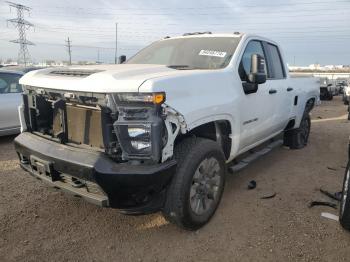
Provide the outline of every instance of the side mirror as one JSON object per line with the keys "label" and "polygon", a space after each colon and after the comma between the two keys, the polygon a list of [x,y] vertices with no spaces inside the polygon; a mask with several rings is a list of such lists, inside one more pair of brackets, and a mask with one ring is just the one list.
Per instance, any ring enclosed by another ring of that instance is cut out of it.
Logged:
{"label": "side mirror", "polygon": [[258,84],[262,84],[265,83],[267,78],[265,68],[265,58],[258,54],[252,54],[251,59],[251,71],[249,75],[248,74],[248,79],[250,83]]}
{"label": "side mirror", "polygon": [[119,58],[119,64],[123,64],[126,60],[126,56],[125,55],[121,55]]}

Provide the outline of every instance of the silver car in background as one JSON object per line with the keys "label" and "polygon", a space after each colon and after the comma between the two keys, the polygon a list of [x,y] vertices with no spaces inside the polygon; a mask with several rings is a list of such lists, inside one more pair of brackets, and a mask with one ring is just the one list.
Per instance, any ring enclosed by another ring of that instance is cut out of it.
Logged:
{"label": "silver car in background", "polygon": [[24,73],[20,71],[0,70],[0,136],[16,134],[20,132],[20,123],[18,113],[18,107],[22,102],[22,89],[19,83],[19,79],[23,76]]}

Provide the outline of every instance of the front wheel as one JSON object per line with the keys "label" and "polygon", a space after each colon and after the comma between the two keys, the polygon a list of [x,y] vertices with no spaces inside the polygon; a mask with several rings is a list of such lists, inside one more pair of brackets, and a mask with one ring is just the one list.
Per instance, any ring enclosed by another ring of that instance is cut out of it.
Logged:
{"label": "front wheel", "polygon": [[340,223],[345,229],[350,230],[350,193],[349,189],[350,185],[350,169],[349,171],[350,162],[349,162],[346,169],[344,177],[343,186],[342,196],[340,204],[340,210],[339,219]]}
{"label": "front wheel", "polygon": [[177,170],[172,180],[167,192],[167,197],[163,211],[165,218],[169,221],[181,227],[191,230],[195,230],[206,224],[211,218],[215,212],[220,202],[224,188],[226,168],[224,155],[219,145],[215,142],[211,140],[202,138],[189,138],[184,140],[175,147],[175,158],[177,161]]}

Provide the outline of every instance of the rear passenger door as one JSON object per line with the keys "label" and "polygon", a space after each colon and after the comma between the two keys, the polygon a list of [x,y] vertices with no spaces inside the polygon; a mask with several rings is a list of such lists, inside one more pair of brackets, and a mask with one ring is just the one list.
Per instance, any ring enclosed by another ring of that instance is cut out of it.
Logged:
{"label": "rear passenger door", "polygon": [[266,60],[268,71],[267,77],[268,75],[267,81],[269,88],[269,93],[270,97],[269,101],[274,104],[275,108],[273,115],[273,119],[271,129],[271,133],[275,133],[284,130],[284,129],[288,123],[290,115],[292,109],[293,97],[293,89],[290,87],[288,85],[287,75],[280,51],[277,45],[267,42],[263,42],[266,55]]}

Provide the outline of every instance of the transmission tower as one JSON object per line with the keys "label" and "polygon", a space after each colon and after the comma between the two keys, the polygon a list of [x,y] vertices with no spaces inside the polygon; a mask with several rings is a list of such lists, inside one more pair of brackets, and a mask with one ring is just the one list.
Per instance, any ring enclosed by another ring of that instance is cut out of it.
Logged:
{"label": "transmission tower", "polygon": [[71,41],[69,37],[68,36],[68,40],[66,40],[67,45],[66,45],[69,57],[69,65],[73,64],[72,63],[71,54]]}
{"label": "transmission tower", "polygon": [[24,13],[26,10],[29,14],[29,11],[32,9],[28,7],[23,5],[11,2],[7,2],[11,8],[12,7],[16,9],[17,13],[17,18],[11,19],[6,20],[11,23],[18,29],[19,37],[18,39],[9,41],[11,42],[19,44],[20,46],[18,57],[18,64],[24,64],[25,66],[29,63],[30,59],[29,51],[27,46],[29,45],[33,45],[35,44],[31,42],[26,39],[26,30],[27,30],[31,27],[33,27],[33,24],[29,22],[24,19]]}

